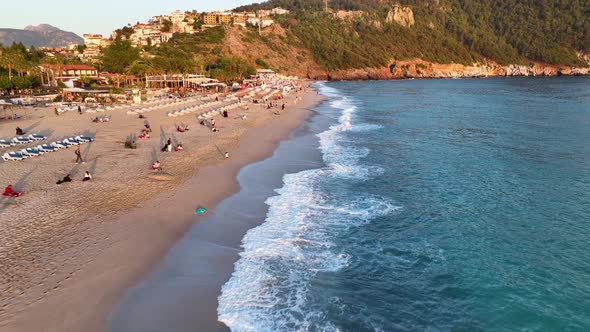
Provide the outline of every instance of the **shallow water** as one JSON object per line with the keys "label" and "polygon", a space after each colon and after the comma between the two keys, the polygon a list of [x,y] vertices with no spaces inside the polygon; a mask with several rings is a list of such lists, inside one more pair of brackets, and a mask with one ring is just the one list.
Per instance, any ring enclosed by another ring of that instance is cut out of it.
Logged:
{"label": "shallow water", "polygon": [[250,230],[243,240],[243,250],[230,280],[224,285],[219,300],[219,318],[234,331],[345,331],[486,330],[503,331],[590,330],[590,255],[588,251],[590,223],[590,78],[508,78],[504,79],[434,80],[322,83],[317,87],[328,99],[317,111],[335,120],[329,129],[316,127],[323,164],[285,175],[280,189],[266,201],[268,212],[261,225]]}

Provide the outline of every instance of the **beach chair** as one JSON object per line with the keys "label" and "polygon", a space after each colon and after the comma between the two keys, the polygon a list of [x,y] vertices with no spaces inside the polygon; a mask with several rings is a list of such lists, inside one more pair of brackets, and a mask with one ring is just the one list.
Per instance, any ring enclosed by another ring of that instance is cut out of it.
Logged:
{"label": "beach chair", "polygon": [[17,144],[26,144],[31,142],[31,140],[29,138],[20,136],[18,137],[14,137],[12,141]]}
{"label": "beach chair", "polygon": [[53,146],[46,144],[41,145],[37,146],[37,149],[46,153],[55,151],[57,148]]}
{"label": "beach chair", "polygon": [[11,141],[8,141],[3,139],[1,140],[0,141],[0,147],[9,147],[15,145],[15,143]]}
{"label": "beach chair", "polygon": [[89,136],[84,135],[80,135],[75,138],[81,141],[90,142],[94,141],[93,140],[93,138]]}
{"label": "beach chair", "polygon": [[47,138],[43,135],[37,134],[32,134],[28,136],[29,139],[37,141],[41,140],[45,140]]}
{"label": "beach chair", "polygon": [[71,145],[69,146],[74,145],[80,145],[81,143],[80,141],[74,140],[71,138],[67,138],[62,141],[62,142]]}
{"label": "beach chair", "polygon": [[39,152],[34,150],[30,148],[25,148],[27,149],[22,149],[19,151],[22,155],[26,156],[31,157],[39,156],[40,154]]}
{"label": "beach chair", "polygon": [[51,143],[51,145],[58,148],[59,149],[64,149],[70,147],[70,144],[65,143],[61,141],[58,141]]}
{"label": "beach chair", "polygon": [[8,153],[11,157],[19,159],[18,158],[24,159],[28,158],[28,155],[24,154],[20,151],[13,151],[15,152],[10,152]]}
{"label": "beach chair", "polygon": [[42,151],[36,148],[37,147],[31,147],[33,148],[28,148],[24,149],[27,155],[28,154],[30,156],[38,156],[44,154],[44,151]]}
{"label": "beach chair", "polygon": [[2,155],[2,159],[5,161],[10,161],[8,160],[15,161],[21,160],[25,158],[22,154],[15,152],[7,152]]}
{"label": "beach chair", "polygon": [[57,149],[64,149],[68,147],[68,146],[64,144],[60,141],[56,141],[58,142],[51,142],[51,146],[52,146]]}

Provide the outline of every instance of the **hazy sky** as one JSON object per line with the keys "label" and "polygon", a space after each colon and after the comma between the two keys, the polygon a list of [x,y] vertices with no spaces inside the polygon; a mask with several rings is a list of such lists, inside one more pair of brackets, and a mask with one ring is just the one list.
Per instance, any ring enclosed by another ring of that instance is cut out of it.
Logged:
{"label": "hazy sky", "polygon": [[57,1],[45,0],[11,0],[2,2],[2,18],[0,22],[0,28],[12,28],[21,29],[28,25],[35,25],[46,23],[57,27],[63,30],[74,32],[81,36],[85,33],[101,33],[107,38],[114,29],[124,26],[128,23],[145,22],[152,16],[169,13],[176,9],[189,11],[196,10],[200,12],[207,11],[232,9],[238,6],[258,2],[263,2],[263,0],[196,0],[192,1],[170,0],[63,0]]}

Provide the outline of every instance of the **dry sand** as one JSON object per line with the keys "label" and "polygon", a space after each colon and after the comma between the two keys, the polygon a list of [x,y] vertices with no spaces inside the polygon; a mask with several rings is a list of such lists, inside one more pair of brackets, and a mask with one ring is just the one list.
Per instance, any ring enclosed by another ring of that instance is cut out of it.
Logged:
{"label": "dry sand", "polygon": [[[0,122],[0,138],[12,138],[17,125],[29,133],[37,132],[47,135],[50,142],[78,133],[85,133],[95,137],[96,141],[80,146],[86,164],[74,164],[75,156],[72,148],[17,162],[0,162],[0,186],[12,184],[26,195],[18,199],[2,198],[0,204],[0,331],[102,331],[112,306],[128,288],[150,269],[153,265],[199,218],[192,214],[197,206],[210,207],[237,190],[235,176],[242,166],[269,156],[280,141],[309,115],[307,109],[320,101],[316,93],[308,89],[296,105],[294,92],[286,98],[287,109],[280,113],[278,108],[270,111],[261,105],[249,104],[249,110],[231,110],[229,118],[215,117],[220,132],[214,133],[199,124],[194,113],[171,119],[165,115],[175,107],[165,107],[145,114],[153,130],[150,140],[138,140],[138,149],[123,149],[123,142],[129,134],[138,134],[143,125],[143,120],[119,110],[106,112],[112,117],[110,123],[93,123],[89,120],[96,114],[65,113],[55,117],[51,108],[32,111],[26,119]],[[165,153],[159,150],[168,137],[183,143],[184,151]],[[156,158],[162,162],[163,172],[151,172],[148,167]],[[67,173],[72,174],[73,182],[60,185],[54,183]],[[189,124],[190,132],[178,133],[175,129],[178,123]],[[94,180],[82,183],[81,179],[86,169],[93,173]],[[247,114],[246,121],[237,117],[238,112]],[[15,150],[15,147],[0,149],[1,153]],[[225,150],[231,154],[229,160],[224,158]]]}

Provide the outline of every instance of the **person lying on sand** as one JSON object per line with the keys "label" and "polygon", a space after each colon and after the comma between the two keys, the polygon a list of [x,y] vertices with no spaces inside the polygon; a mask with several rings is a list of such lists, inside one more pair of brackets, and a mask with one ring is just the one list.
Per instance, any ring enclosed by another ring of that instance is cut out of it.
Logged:
{"label": "person lying on sand", "polygon": [[137,147],[137,145],[135,141],[126,141],[125,144],[125,148],[136,149]]}
{"label": "person lying on sand", "polygon": [[182,143],[180,143],[175,147],[174,151],[177,152],[181,150],[183,150],[183,148]]}
{"label": "person lying on sand", "polygon": [[5,196],[14,197],[18,197],[22,195],[22,193],[21,192],[17,192],[13,190],[12,185],[8,185],[5,189],[3,195]]}
{"label": "person lying on sand", "polygon": [[84,182],[92,179],[92,175],[88,172],[90,171],[86,171],[84,175],[84,177],[82,181]]}
{"label": "person lying on sand", "polygon": [[161,165],[160,167],[160,162],[157,160],[152,164],[151,169],[152,170],[162,170]]}
{"label": "person lying on sand", "polygon": [[59,180],[55,183],[57,184],[61,184],[66,182],[70,182],[72,181],[69,174],[68,174],[61,180]]}

